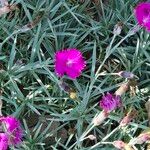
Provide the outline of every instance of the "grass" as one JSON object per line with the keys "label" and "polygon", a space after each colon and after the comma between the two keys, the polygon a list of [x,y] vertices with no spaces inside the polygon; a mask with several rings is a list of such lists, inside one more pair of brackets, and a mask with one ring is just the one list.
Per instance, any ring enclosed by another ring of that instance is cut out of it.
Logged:
{"label": "grass", "polygon": [[[150,34],[143,29],[135,33],[131,32],[137,23],[133,13],[134,7],[141,1],[137,0],[129,1],[131,0],[95,1],[87,0],[83,3],[79,0],[13,0],[8,2],[17,5],[17,9],[7,14],[2,15],[0,19],[0,76],[1,94],[0,98],[3,102],[3,115],[13,115],[20,119],[24,132],[23,142],[18,149],[28,150],[43,149],[79,149],[83,150],[87,149],[104,150],[115,149],[113,145],[106,143],[121,139],[126,142],[129,142],[131,138],[138,136],[140,132],[148,128],[148,119],[146,110],[144,105],[148,98],[150,90]],[[110,114],[109,118],[101,125],[93,128],[88,133],[93,117],[98,113],[102,111],[98,105],[100,97],[107,91],[113,92],[125,81],[121,77],[110,75],[123,70],[132,72],[138,77],[136,94],[132,96],[129,91],[121,97],[125,109],[118,109]],[[63,77],[63,82],[75,91],[77,99],[71,99],[69,94],[65,91],[61,84],[62,79],[58,78],[54,71],[54,55],[57,50],[74,47],[81,50],[87,62],[87,66],[80,77],[75,80],[71,80],[67,76]],[[138,109],[138,115],[135,120],[128,125],[124,130],[116,129],[120,120],[131,107]],[[122,22],[123,26],[120,35],[114,36],[113,31],[114,27],[118,22]],[[84,141],[80,140],[83,134],[94,134],[98,140],[93,141],[87,140]],[[138,145],[136,149],[145,149],[145,145]],[[59,132],[61,130],[65,132],[63,137]],[[49,121],[43,121],[45,117]],[[112,130],[116,130],[114,134]],[[12,147],[11,149],[17,149]],[[106,139],[105,141],[100,141]]]}

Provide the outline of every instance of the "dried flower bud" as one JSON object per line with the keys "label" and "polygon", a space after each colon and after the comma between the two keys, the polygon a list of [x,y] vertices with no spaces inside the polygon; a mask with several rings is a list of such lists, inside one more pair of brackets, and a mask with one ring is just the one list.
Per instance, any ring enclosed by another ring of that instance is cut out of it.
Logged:
{"label": "dried flower bud", "polygon": [[138,90],[137,84],[138,86],[137,80],[133,79],[129,79],[129,83],[128,81],[130,89],[130,94],[131,96],[135,96],[136,94],[137,88]]}
{"label": "dried flower bud", "polygon": [[96,136],[95,136],[91,134],[92,135],[88,135],[87,138],[89,138],[91,140],[95,140],[96,138]]}
{"label": "dried flower bud", "polygon": [[97,5],[100,3],[99,0],[93,0],[93,2]]}
{"label": "dried flower bud", "polygon": [[108,117],[109,113],[109,112],[103,110],[102,112],[101,112],[95,117],[94,118],[92,122],[93,122],[94,126],[97,126],[103,123],[104,120]]}
{"label": "dried flower bud", "polygon": [[75,91],[71,91],[70,90],[69,95],[71,99],[76,99],[77,97],[77,93]]}
{"label": "dried flower bud", "polygon": [[68,84],[62,81],[59,83],[60,88],[65,92],[68,93],[70,98],[72,99],[76,99],[77,98],[77,94],[76,91],[74,91],[71,87],[70,88]]}
{"label": "dried flower bud", "polygon": [[124,150],[125,144],[123,141],[119,140],[118,141],[114,141],[113,143],[114,147],[115,147],[122,150],[123,148]]}
{"label": "dried flower bud", "polygon": [[123,24],[124,23],[121,22],[117,23],[114,27],[113,34],[115,35],[119,35],[121,32]]}
{"label": "dried flower bud", "polygon": [[115,95],[119,95],[120,96],[125,93],[128,89],[129,85],[128,83],[123,83],[115,93]]}
{"label": "dried flower bud", "polygon": [[130,110],[125,117],[121,120],[120,125],[122,127],[124,127],[125,126],[135,118],[137,114],[137,111],[134,109],[130,109]]}
{"label": "dried flower bud", "polygon": [[63,81],[62,80],[59,84],[60,88],[65,92],[68,93],[70,90],[70,88],[68,84]]}

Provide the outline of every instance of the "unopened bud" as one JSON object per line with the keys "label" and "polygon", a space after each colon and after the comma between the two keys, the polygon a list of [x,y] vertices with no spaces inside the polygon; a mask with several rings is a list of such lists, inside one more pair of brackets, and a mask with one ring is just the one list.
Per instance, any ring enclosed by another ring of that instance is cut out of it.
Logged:
{"label": "unopened bud", "polygon": [[103,110],[102,112],[101,112],[95,117],[94,118],[92,122],[93,122],[94,126],[97,126],[103,123],[106,118],[108,117],[109,113],[109,112]]}
{"label": "unopened bud", "polygon": [[88,138],[91,140],[95,140],[97,138],[95,136],[91,134],[92,135],[88,135],[87,139]]}
{"label": "unopened bud", "polygon": [[124,94],[128,89],[129,88],[129,84],[127,83],[123,83],[115,93],[115,95],[119,95],[120,96]]}
{"label": "unopened bud", "polygon": [[114,147],[115,147],[122,150],[123,148],[124,150],[125,144],[123,141],[119,140],[118,141],[114,141],[113,143]]}
{"label": "unopened bud", "polygon": [[118,35],[121,33],[122,28],[123,24],[120,22],[118,23],[114,26],[113,34]]}
{"label": "unopened bud", "polygon": [[147,141],[150,140],[150,134],[146,133],[143,133],[138,136],[138,137],[131,139],[130,144],[130,145],[141,144],[142,144]]}
{"label": "unopened bud", "polygon": [[117,74],[120,76],[124,78],[125,78],[129,79],[134,78],[135,75],[133,73],[126,71],[121,71]]}
{"label": "unopened bud", "polygon": [[128,144],[123,142],[124,141],[119,140],[118,141],[114,141],[113,143],[114,147],[118,148],[116,149],[125,150],[133,150],[133,147],[132,149],[131,145]]}
{"label": "unopened bud", "polygon": [[128,124],[136,117],[137,113],[137,111],[135,109],[131,109],[123,119],[121,120],[120,125],[122,127],[126,126]]}

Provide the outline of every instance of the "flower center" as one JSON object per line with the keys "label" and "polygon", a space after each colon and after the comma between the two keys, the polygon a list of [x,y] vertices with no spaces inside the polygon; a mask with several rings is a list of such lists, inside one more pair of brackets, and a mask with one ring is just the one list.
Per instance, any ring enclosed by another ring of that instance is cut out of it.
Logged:
{"label": "flower center", "polygon": [[150,22],[150,16],[148,17],[147,17],[143,19],[143,23],[147,23]]}
{"label": "flower center", "polygon": [[70,67],[72,66],[73,62],[73,60],[68,60],[66,63],[67,66]]}

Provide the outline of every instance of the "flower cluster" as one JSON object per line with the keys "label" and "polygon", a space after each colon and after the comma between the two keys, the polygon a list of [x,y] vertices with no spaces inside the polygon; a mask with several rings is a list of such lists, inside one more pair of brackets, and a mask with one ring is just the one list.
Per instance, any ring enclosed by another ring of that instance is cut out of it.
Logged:
{"label": "flower cluster", "polygon": [[22,128],[21,130],[20,122],[15,118],[11,116],[6,116],[8,117],[2,117],[0,118],[0,122],[2,126],[3,131],[4,132],[0,133],[0,150],[7,150],[8,146],[14,146],[18,145],[21,141],[21,140],[23,133]]}

